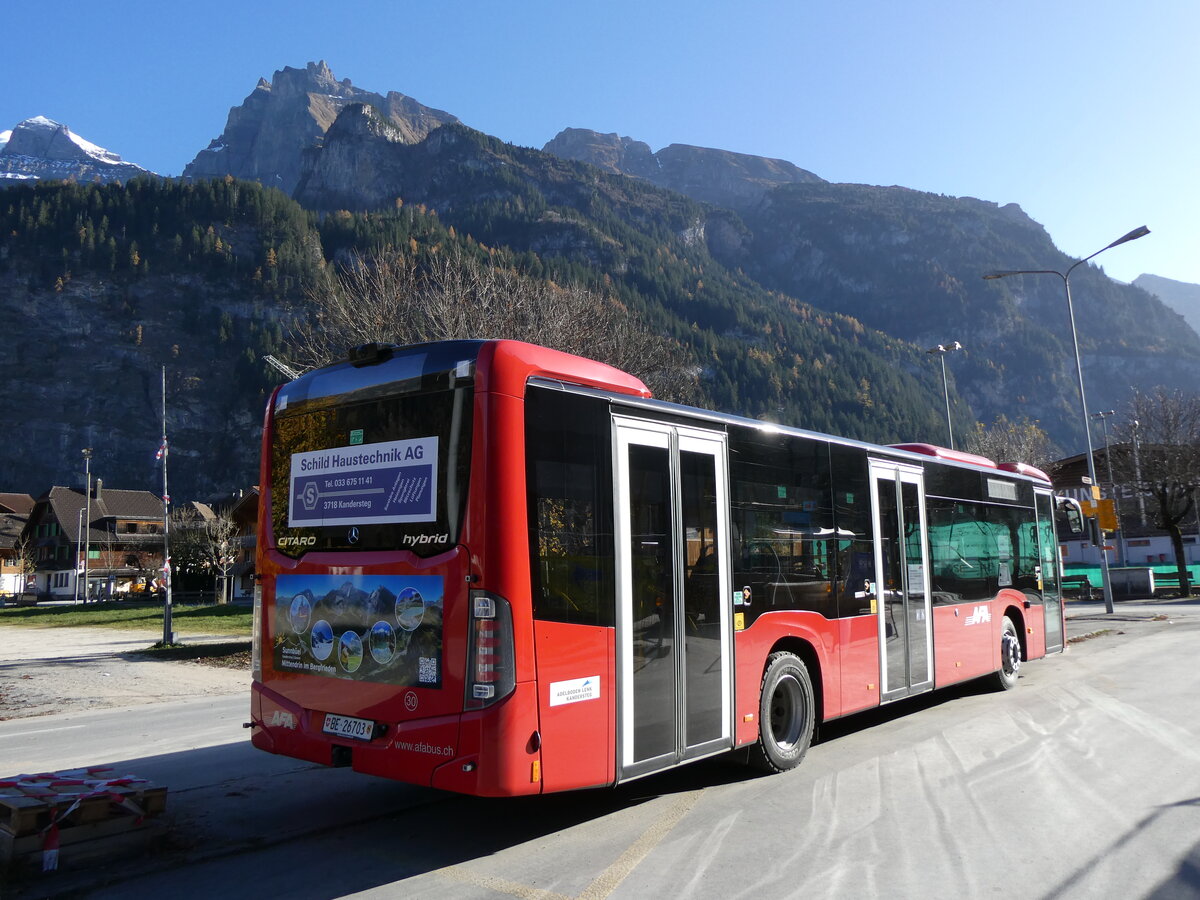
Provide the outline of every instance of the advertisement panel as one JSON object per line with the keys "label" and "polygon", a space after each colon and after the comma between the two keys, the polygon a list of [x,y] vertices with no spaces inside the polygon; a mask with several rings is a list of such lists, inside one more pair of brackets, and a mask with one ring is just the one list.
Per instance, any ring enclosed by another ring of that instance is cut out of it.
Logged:
{"label": "advertisement panel", "polygon": [[292,672],[357,681],[379,682],[402,687],[440,688],[442,677],[443,619],[443,577],[382,574],[349,576],[317,575],[279,575],[277,580],[273,635],[274,668],[280,672]]}
{"label": "advertisement panel", "polygon": [[427,437],[355,446],[346,446],[291,454],[288,527],[376,524],[435,521],[438,471],[438,437]]}

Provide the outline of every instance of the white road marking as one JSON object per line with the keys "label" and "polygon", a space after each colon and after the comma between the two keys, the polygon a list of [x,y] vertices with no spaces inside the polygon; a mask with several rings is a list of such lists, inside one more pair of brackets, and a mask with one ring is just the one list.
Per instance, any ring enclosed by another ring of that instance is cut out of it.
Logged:
{"label": "white road marking", "polygon": [[55,728],[42,729],[29,731],[18,732],[10,734],[0,734],[0,741],[11,738],[20,737],[30,735],[51,733],[68,730],[81,729],[87,727],[83,725],[72,725],[70,726],[62,726]]}

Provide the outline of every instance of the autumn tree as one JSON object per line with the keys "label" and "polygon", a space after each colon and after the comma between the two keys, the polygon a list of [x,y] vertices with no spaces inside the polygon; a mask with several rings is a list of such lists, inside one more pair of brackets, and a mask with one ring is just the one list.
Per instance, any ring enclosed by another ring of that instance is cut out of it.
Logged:
{"label": "autumn tree", "polygon": [[642,379],[659,398],[689,403],[695,399],[698,375],[678,344],[656,334],[615,298],[575,285],[561,285],[528,277],[515,270],[471,259],[455,248],[419,267],[411,257],[397,252],[353,257],[329,286],[309,289],[306,309],[297,312],[284,343],[290,361],[306,367],[322,365],[344,356],[350,347],[371,342],[414,343],[452,339],[499,338],[522,340],[605,362]]}
{"label": "autumn tree", "polygon": [[1059,454],[1058,449],[1037,422],[1024,417],[1016,422],[1000,414],[989,427],[978,421],[966,437],[965,448],[968,452],[986,457],[998,462],[1021,462],[1047,471]]}
{"label": "autumn tree", "polygon": [[1135,392],[1127,407],[1123,423],[1117,426],[1116,432],[1124,446],[1121,453],[1113,452],[1114,478],[1154,501],[1156,527],[1164,529],[1171,539],[1182,594],[1186,597],[1191,589],[1182,536],[1182,524],[1193,517],[1200,485],[1200,395],[1159,387],[1149,393]]}

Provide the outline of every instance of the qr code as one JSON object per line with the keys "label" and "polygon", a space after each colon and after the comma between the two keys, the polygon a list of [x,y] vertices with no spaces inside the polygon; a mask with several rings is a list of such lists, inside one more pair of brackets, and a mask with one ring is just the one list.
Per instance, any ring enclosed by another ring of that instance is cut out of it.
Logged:
{"label": "qr code", "polygon": [[419,657],[418,662],[418,682],[424,684],[436,684],[439,680],[438,662],[437,658]]}

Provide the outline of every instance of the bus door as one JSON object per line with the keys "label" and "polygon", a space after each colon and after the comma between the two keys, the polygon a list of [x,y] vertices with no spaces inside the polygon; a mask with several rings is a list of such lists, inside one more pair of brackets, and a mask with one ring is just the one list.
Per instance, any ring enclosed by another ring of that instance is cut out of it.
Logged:
{"label": "bus door", "polygon": [[618,782],[731,747],[731,588],[727,502],[727,447],[724,433],[615,417],[615,462],[617,578]]}
{"label": "bus door", "polygon": [[1039,582],[1043,601],[1046,653],[1062,649],[1063,644],[1059,548],[1054,528],[1054,499],[1051,491],[1034,489],[1039,551]]}
{"label": "bus door", "polygon": [[927,530],[924,499],[923,472],[920,468],[888,461],[870,460],[871,489],[875,536],[875,580],[873,588],[875,610],[878,620],[880,655],[881,699],[886,702],[933,688],[932,630],[929,576]]}

